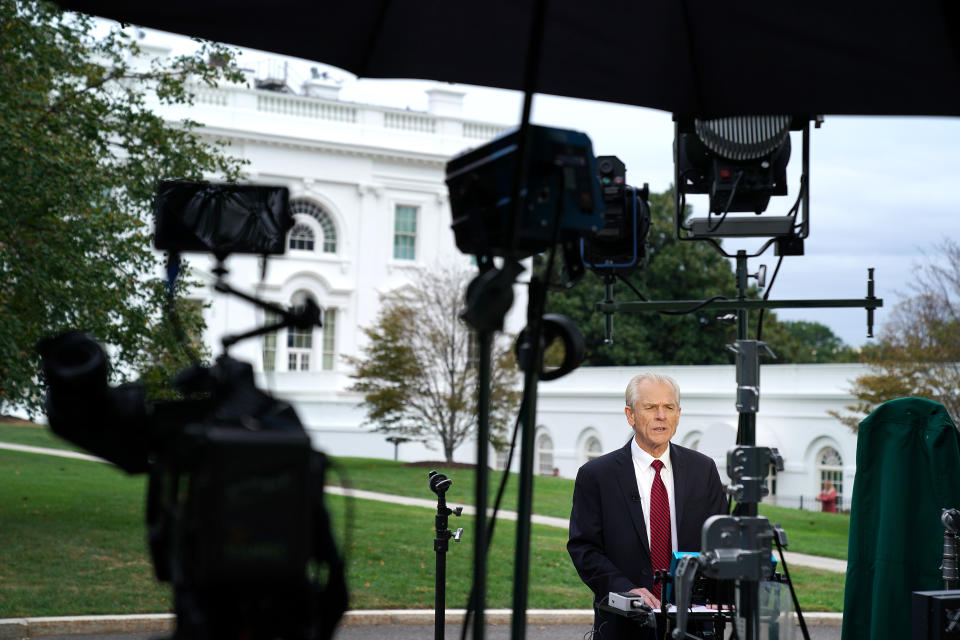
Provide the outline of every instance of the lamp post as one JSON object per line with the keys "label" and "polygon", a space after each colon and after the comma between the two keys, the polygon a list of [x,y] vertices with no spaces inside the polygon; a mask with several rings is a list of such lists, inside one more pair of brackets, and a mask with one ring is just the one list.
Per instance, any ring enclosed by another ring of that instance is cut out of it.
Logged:
{"label": "lamp post", "polygon": [[398,448],[401,443],[409,442],[411,439],[406,437],[398,436],[391,436],[386,438],[386,440],[394,445],[394,460],[397,461],[398,459]]}

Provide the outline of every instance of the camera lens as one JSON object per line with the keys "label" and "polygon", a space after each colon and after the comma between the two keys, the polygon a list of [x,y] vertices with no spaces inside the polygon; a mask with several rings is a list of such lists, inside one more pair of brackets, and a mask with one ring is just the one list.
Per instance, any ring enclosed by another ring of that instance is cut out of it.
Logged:
{"label": "camera lens", "polygon": [[45,375],[50,388],[57,391],[71,391],[75,393],[101,393],[107,386],[107,359],[102,347],[87,335],[79,332],[72,332],[42,341],[38,347],[43,363]]}

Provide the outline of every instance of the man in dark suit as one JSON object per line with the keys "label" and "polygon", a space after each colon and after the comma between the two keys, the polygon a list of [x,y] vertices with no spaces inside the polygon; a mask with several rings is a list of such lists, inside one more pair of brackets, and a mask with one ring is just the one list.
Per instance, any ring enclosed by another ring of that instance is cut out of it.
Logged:
{"label": "man in dark suit", "polygon": [[660,607],[660,588],[653,585],[653,570],[668,568],[671,551],[700,551],[702,524],[712,515],[727,513],[727,505],[718,471],[712,459],[698,452],[670,443],[680,421],[679,386],[670,376],[646,373],[634,377],[627,385],[625,416],[635,435],[624,447],[585,463],[578,472],[573,495],[568,551],[582,580],[594,592],[595,640],[615,640],[643,637],[635,624],[625,618],[598,610],[597,603],[607,600],[609,592],[634,592],[655,609]]}

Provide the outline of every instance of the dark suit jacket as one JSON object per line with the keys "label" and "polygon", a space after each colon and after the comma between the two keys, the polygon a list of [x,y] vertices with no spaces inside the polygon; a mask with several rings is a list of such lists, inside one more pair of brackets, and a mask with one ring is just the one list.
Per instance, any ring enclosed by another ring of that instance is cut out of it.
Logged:
{"label": "dark suit jacket", "polygon": [[[652,573],[648,538],[632,458],[630,441],[626,446],[583,464],[578,472],[574,490],[567,549],[582,580],[594,592],[595,603],[606,600],[609,592],[621,592],[640,587],[652,589]],[[717,468],[712,459],[700,453],[671,443],[670,449],[673,477],[679,551],[700,551],[701,527],[709,516],[727,513],[727,504]],[[626,619],[598,611],[594,628],[603,627],[596,640],[638,636]]]}

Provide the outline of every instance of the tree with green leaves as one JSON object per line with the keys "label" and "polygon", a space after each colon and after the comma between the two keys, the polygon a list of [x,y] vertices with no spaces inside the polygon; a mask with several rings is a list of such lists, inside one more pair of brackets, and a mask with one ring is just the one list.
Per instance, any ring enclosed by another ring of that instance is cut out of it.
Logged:
{"label": "tree with green leaves", "polygon": [[[187,363],[174,332],[163,317],[165,290],[156,278],[160,260],[150,248],[149,212],[159,179],[237,179],[241,162],[224,156],[219,146],[201,139],[193,122],[167,122],[148,106],[192,103],[191,85],[241,80],[232,52],[219,45],[201,44],[195,53],[163,61],[149,60],[141,55],[135,36],[120,28],[107,29],[87,16],[63,13],[53,4],[31,0],[0,0],[0,75],[5,80],[0,103],[0,291],[0,414],[16,408],[35,413],[42,405],[35,343],[45,335],[76,328],[88,331],[110,348],[117,377],[148,369],[147,379],[161,380]],[[197,334],[201,325],[200,311],[175,301],[165,308],[180,311],[186,333]]]}
{"label": "tree with green leaves", "polygon": [[[723,345],[730,341],[731,332],[728,324],[717,320],[716,313],[705,312],[677,315],[650,313],[620,313],[613,316],[613,343],[605,345],[605,317],[594,310],[595,303],[605,298],[604,282],[595,274],[588,271],[581,281],[565,291],[549,293],[547,311],[566,315],[574,321],[584,335],[587,345],[585,364],[593,366],[644,364],[717,364],[731,361]],[[650,193],[651,224],[648,240],[648,266],[630,278],[632,284],[650,300],[703,299],[718,295],[735,295],[735,279],[727,260],[705,243],[679,242],[675,236],[673,222],[674,201],[672,191],[660,194]],[[623,282],[617,281],[614,286],[614,299],[618,301],[637,300],[637,295]]]}
{"label": "tree with green leaves", "polygon": [[[613,316],[613,343],[605,345],[605,317],[595,310],[595,304],[605,299],[605,286],[601,279],[589,271],[581,281],[565,291],[552,292],[548,298],[548,311],[565,315],[572,319],[584,334],[587,346],[586,365],[599,366],[615,365],[728,364],[733,358],[725,346],[736,338],[735,324],[718,312],[707,309],[685,314],[646,313],[620,313]],[[676,239],[674,227],[674,200],[672,189],[660,194],[650,193],[651,226],[648,238],[648,263],[646,268],[629,278],[636,291],[618,279],[614,286],[614,299],[618,301],[638,300],[638,291],[648,300],[704,300],[717,296],[736,296],[736,278],[730,262],[706,242],[683,242]],[[800,321],[779,321],[773,312],[765,312],[763,338],[778,356],[777,363],[854,361],[856,354],[823,324]],[[756,337],[757,312],[751,312],[750,337]],[[748,294],[757,297],[754,287]]]}
{"label": "tree with green leaves", "polygon": [[[460,319],[465,289],[470,277],[466,271],[453,267],[443,267],[420,273],[413,285],[386,295],[374,325],[363,330],[368,342],[360,357],[347,357],[354,369],[352,390],[364,394],[363,406],[375,431],[402,435],[425,442],[428,446],[440,443],[447,463],[452,461],[454,450],[477,432],[478,356],[475,333]],[[513,422],[520,398],[518,372],[507,336],[500,335],[494,345],[490,400],[490,434],[492,444],[498,448],[504,445],[507,430]]]}
{"label": "tree with green leaves", "polygon": [[[768,311],[764,317],[762,339],[770,345],[776,356],[776,363],[831,363],[856,362],[860,359],[857,350],[848,345],[827,326],[816,322],[797,320],[780,321],[775,315]],[[751,337],[756,335],[755,323],[752,323]]]}
{"label": "tree with green leaves", "polygon": [[900,397],[922,397],[942,403],[956,423],[960,425],[960,242],[948,239],[936,245],[936,257],[914,267],[913,295],[896,306],[883,327],[876,343],[862,349],[862,361],[870,366],[870,371],[854,380],[851,390],[857,401],[845,408],[851,413],[830,412],[835,417],[856,432],[860,421],[882,403]]}

